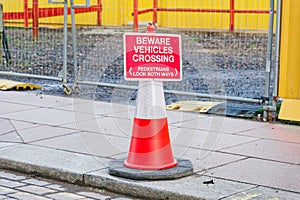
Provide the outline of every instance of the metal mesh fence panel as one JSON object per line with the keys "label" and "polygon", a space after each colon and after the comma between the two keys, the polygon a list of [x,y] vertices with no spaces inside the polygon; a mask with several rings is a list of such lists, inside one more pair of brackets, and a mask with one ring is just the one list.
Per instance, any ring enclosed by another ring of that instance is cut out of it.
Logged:
{"label": "metal mesh fence panel", "polygon": [[8,43],[9,51],[11,55],[10,63],[4,62],[1,67],[1,70],[10,72],[15,73],[21,73],[37,75],[52,76],[56,77],[62,68],[62,31],[58,29],[40,29],[39,34],[39,40],[34,42],[31,30],[27,30],[22,28],[6,27],[6,38]]}
{"label": "metal mesh fence panel", "polygon": [[[235,5],[236,9],[252,10],[253,12],[248,15],[235,13],[235,30],[230,33],[229,0],[216,0],[209,4],[204,0],[197,4],[193,0],[188,4],[184,5],[183,1],[167,1],[167,5],[158,0],[157,27],[157,33],[170,33],[181,34],[182,40],[183,81],[179,82],[164,82],[165,89],[195,93],[211,94],[247,98],[259,98],[264,95],[265,79],[265,68],[268,36],[266,27],[262,31],[262,24],[267,24],[267,14],[257,14],[253,11],[267,9],[261,7],[259,3],[255,3],[236,1]],[[77,80],[85,82],[102,83],[136,86],[137,82],[124,80],[123,39],[123,32],[133,32],[132,25],[125,25],[133,23],[133,19],[128,17],[128,14],[120,16],[120,26],[109,26],[110,19],[102,18],[106,26],[85,25],[81,22],[90,20],[88,14],[82,13],[75,18],[77,22],[80,16],[80,26],[77,26],[77,56],[79,71]],[[20,73],[57,77],[63,66],[63,22],[61,18],[51,18],[51,23],[56,24],[51,26],[43,19],[38,31],[38,41],[34,38],[33,31],[30,27],[32,21],[29,19],[29,28],[16,27],[16,23],[20,26],[24,21],[5,20],[5,31],[11,57],[10,64],[4,59],[0,67],[0,71]],[[99,86],[92,90],[93,96],[98,99],[111,100],[112,96],[122,95],[127,97],[128,101],[135,100],[136,92],[102,86]],[[70,82],[74,81],[74,60],[71,41],[72,37],[70,27],[68,33],[67,70],[68,78]],[[103,16],[109,16],[106,12],[119,13],[128,12],[128,7],[124,8],[118,3],[111,3],[104,11]],[[145,21],[152,21],[152,13],[140,14],[140,32],[145,32]],[[199,97],[181,97],[177,95],[166,94],[167,103],[185,99],[199,99]],[[89,90],[84,84],[80,84],[81,95],[85,97],[85,91]],[[15,1],[16,8],[22,11],[23,1]],[[49,6],[47,2],[42,1],[39,6],[41,8]],[[147,5],[142,4],[139,10],[148,9]],[[173,10],[182,9],[179,13]],[[166,9],[172,7],[173,12]],[[113,15],[114,20],[119,15]],[[247,23],[250,24],[247,30]]]}
{"label": "metal mesh fence panel", "polygon": [[[182,38],[182,47],[183,53],[182,57],[183,67],[183,80],[179,82],[164,82],[165,90],[174,90],[195,93],[213,94],[246,98],[260,98],[264,95],[265,79],[265,70],[267,43],[268,35],[263,33],[253,34],[220,32],[186,31],[179,31],[172,29],[166,29],[158,28],[157,32],[181,34]],[[96,34],[93,30],[83,34],[87,37],[93,38],[93,43],[94,47],[88,54],[80,67],[80,80],[101,82],[114,84],[131,85],[137,85],[137,82],[127,81],[124,80],[123,69],[124,65],[123,54],[123,45],[122,34],[113,31],[109,34],[105,33]],[[103,86],[98,92],[100,96],[110,95],[112,89]],[[173,96],[168,103],[180,100],[178,96],[172,100]],[[185,100],[200,99],[195,97],[191,98],[184,97]],[[95,38],[101,38],[97,43]],[[112,90],[116,92],[116,89]]]}
{"label": "metal mesh fence panel", "polygon": [[[27,1],[13,0],[11,1],[0,1],[4,8],[3,18],[4,17],[5,34],[4,41],[8,44],[2,48],[7,48],[7,53],[4,54],[4,62],[1,62],[0,71],[13,73],[50,77],[57,77],[62,68],[62,50],[63,36],[61,28],[37,26],[32,18],[33,12],[33,1]],[[42,1],[43,2],[39,2],[39,7],[44,7],[49,5]]]}
{"label": "metal mesh fence panel", "polygon": [[[171,28],[158,24],[157,33],[165,33],[180,34],[182,38],[183,81],[179,82],[164,82],[165,89],[195,93],[195,95],[191,97],[183,97],[179,95],[170,94],[166,94],[167,103],[182,100],[196,100],[200,99],[196,93],[247,98],[251,99],[256,98],[258,99],[264,96],[265,84],[265,70],[268,38],[267,27],[262,31],[262,24],[268,24],[268,16],[265,12],[261,20],[255,19],[251,15],[257,16],[256,11],[262,9],[258,3],[247,8],[250,3],[243,4],[244,9],[252,9],[254,11],[242,20],[237,14],[235,27],[243,27],[250,22],[252,30],[236,29],[231,33],[228,25],[225,29],[222,24],[227,24],[228,17],[221,18],[219,13],[210,12],[193,19],[193,23],[201,27],[205,19],[210,19],[212,28],[184,28],[181,26]],[[106,83],[126,85],[137,85],[137,82],[125,81],[123,75],[123,44],[122,35],[125,30],[98,30],[86,31],[83,35],[93,38],[101,36],[106,38],[94,44],[95,48],[90,52],[91,56],[87,56],[80,70],[80,80],[93,81],[97,81]],[[136,93],[132,92],[117,92],[117,89],[112,89],[108,87],[102,87],[97,89],[97,95],[103,98],[108,97],[117,93],[126,95],[135,100]],[[185,10],[185,19],[188,23],[189,16],[193,17],[192,10],[182,8],[181,1],[177,1],[172,3],[173,8],[180,7]],[[182,24],[182,15],[179,15],[175,12],[170,12],[169,17]],[[210,4],[210,9],[213,10],[226,1],[219,1],[219,4]],[[146,24],[141,22],[139,28],[139,32],[145,32]],[[164,14],[163,11],[158,14],[158,19]],[[144,10],[148,7],[139,7],[139,10]],[[224,8],[219,8],[219,12]],[[149,21],[153,19],[150,16]],[[90,67],[99,65],[93,68]]]}

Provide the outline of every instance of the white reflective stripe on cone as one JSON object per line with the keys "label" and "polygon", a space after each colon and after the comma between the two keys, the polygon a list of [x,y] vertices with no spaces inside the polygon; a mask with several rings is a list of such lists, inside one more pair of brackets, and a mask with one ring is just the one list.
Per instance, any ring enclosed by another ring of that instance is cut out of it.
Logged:
{"label": "white reflective stripe on cone", "polygon": [[160,81],[148,80],[150,81],[139,81],[139,85],[138,89],[136,111],[136,118],[145,119],[156,119],[165,118],[166,116],[165,99],[163,89],[163,83]]}

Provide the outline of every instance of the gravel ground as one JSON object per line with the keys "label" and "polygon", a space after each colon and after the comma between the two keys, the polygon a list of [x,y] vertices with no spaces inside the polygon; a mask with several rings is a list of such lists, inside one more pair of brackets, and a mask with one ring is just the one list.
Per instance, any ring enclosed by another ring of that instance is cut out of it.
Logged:
{"label": "gravel ground", "polygon": [[[164,82],[165,89],[175,90],[199,93],[212,94],[249,98],[260,98],[264,96],[265,86],[265,68],[267,49],[267,40],[268,38],[266,34],[221,33],[188,31],[162,30],[158,29],[158,32],[175,33],[180,34],[182,38],[183,80],[179,82]],[[77,32],[77,58],[80,71],[79,76],[79,80],[130,85],[137,85],[137,81],[125,81],[123,74],[123,32],[129,29],[81,28]],[[41,28],[39,34],[39,38],[38,42],[34,42],[31,34],[31,30],[27,30],[15,28],[9,28],[6,30],[11,56],[12,54],[12,62],[9,66],[5,62],[0,68],[1,71],[7,71],[48,76],[57,76],[63,65],[63,33],[62,29],[53,29]],[[134,103],[136,96],[136,91],[96,86],[90,86],[80,85],[80,96],[86,98],[95,98],[96,100]],[[35,83],[41,84],[44,88],[42,92],[46,94],[55,94],[62,95],[62,84],[56,81],[38,80],[19,78],[14,78],[23,81],[29,81]],[[74,74],[71,35],[69,30],[68,53],[68,79],[71,85],[74,79]],[[185,97],[167,94],[166,99],[167,104],[178,101],[185,100],[195,100],[200,99],[195,97]]]}

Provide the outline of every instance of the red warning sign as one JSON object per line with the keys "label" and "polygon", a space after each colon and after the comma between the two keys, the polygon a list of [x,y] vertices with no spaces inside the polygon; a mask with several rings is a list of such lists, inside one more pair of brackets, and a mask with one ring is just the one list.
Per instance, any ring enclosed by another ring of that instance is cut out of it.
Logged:
{"label": "red warning sign", "polygon": [[126,80],[143,80],[152,79],[170,81],[178,81],[182,79],[182,75],[181,46],[181,39],[180,35],[166,34],[132,33],[124,33],[124,76]]}

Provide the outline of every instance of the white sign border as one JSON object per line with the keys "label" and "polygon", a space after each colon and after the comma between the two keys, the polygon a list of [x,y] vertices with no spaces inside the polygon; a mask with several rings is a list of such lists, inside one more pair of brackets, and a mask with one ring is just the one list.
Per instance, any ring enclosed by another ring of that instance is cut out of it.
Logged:
{"label": "white sign border", "polygon": [[[124,79],[127,81],[145,81],[149,80],[162,81],[182,81],[182,46],[181,35],[179,34],[170,34],[152,33],[124,33],[123,36],[123,46],[124,52],[123,50],[124,56]],[[180,78],[178,79],[168,79],[144,78],[126,78],[126,69],[127,65],[126,60],[126,37],[127,35],[136,36],[164,36],[177,37],[179,38],[179,42],[180,66]]]}

